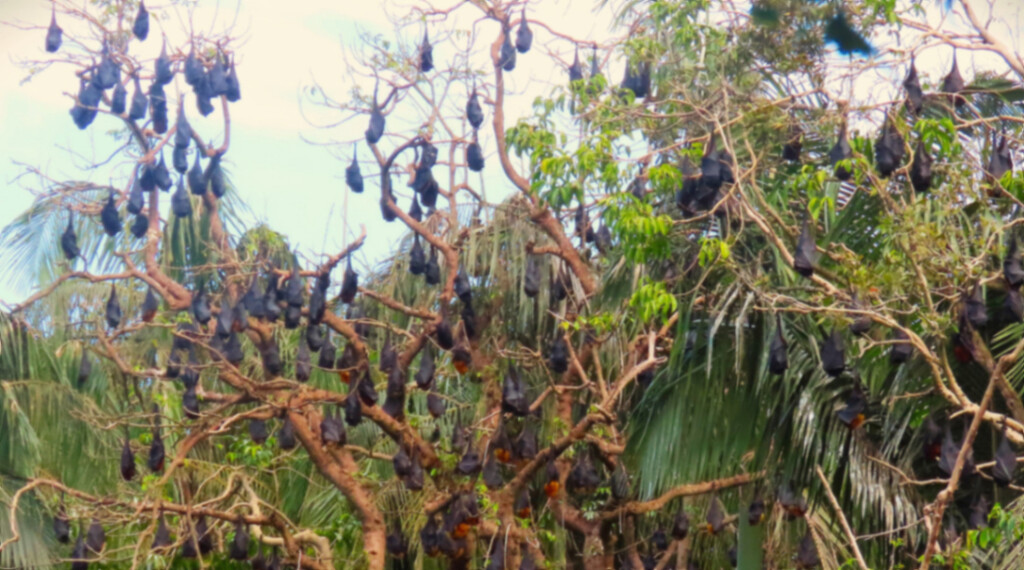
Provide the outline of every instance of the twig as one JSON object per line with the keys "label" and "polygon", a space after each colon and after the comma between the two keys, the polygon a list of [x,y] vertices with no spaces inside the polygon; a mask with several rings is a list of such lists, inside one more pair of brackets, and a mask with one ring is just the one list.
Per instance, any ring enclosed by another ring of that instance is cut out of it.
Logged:
{"label": "twig", "polygon": [[828,499],[849,542],[858,565],[861,570],[869,570],[857,544],[857,539],[850,526],[836,498],[833,493],[827,480],[819,465],[815,465],[815,469],[817,474],[822,483]]}

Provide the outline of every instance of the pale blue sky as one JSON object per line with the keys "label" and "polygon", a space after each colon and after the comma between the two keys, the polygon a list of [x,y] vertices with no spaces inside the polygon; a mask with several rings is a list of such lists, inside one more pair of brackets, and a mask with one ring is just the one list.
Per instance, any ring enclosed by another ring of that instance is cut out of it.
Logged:
{"label": "pale blue sky", "polygon": [[[341,112],[315,107],[304,94],[316,81],[335,99],[344,102],[357,82],[368,92],[373,84],[347,71],[361,33],[379,34],[394,41],[398,34],[387,12],[398,13],[400,3],[371,1],[362,3],[321,0],[289,3],[286,11],[274,0],[221,1],[200,0],[191,20],[207,29],[231,29],[241,40],[235,44],[243,99],[231,106],[232,142],[225,162],[238,189],[257,217],[284,234],[307,256],[339,250],[366,223],[369,236],[360,261],[371,264],[385,257],[404,227],[398,222],[383,224],[378,210],[379,186],[368,178],[366,193],[346,197],[342,173],[351,155],[350,141],[359,141],[360,156],[369,160],[369,151],[363,142],[364,118],[326,130],[315,127],[340,120]],[[50,3],[44,0],[0,0],[0,21],[16,25],[0,27],[0,49],[5,55],[0,65],[0,227],[29,206],[40,181],[32,177],[13,182],[24,170],[15,161],[38,166],[53,179],[75,179],[122,185],[133,164],[122,159],[90,172],[79,171],[68,149],[105,158],[113,148],[103,132],[118,126],[119,120],[101,114],[86,131],[78,131],[67,114],[72,102],[64,93],[78,89],[69,66],[54,66],[21,85],[26,73],[15,64],[26,59],[44,59],[43,30],[23,30],[16,27],[49,24]],[[550,63],[543,50],[571,59],[571,46],[536,28],[535,50],[522,57],[510,85],[514,93],[508,103],[512,121],[528,112],[533,96],[550,92],[553,82],[564,82],[564,71]],[[551,0],[530,10],[536,17],[567,24],[560,30],[582,38],[605,38],[610,18],[590,13],[590,0]],[[144,44],[132,43],[131,50],[155,56],[159,52],[161,32],[180,45],[189,16],[185,8],[149,1],[154,15],[164,8],[165,19],[152,23],[150,36]],[[222,118],[219,109],[205,120],[192,111],[189,118],[205,139],[222,140]],[[491,155],[485,179],[476,181],[487,188],[488,198],[495,199],[510,191]],[[472,20],[453,18],[446,25],[478,30],[477,47],[490,42],[498,30],[492,21],[474,28]],[[14,288],[0,275],[0,300],[14,302],[31,292]],[[423,26],[413,25],[404,41],[419,43]],[[436,46],[435,59],[451,56],[452,47]],[[173,100],[184,85],[179,77],[168,91]],[[493,136],[482,131],[485,152]],[[186,99],[186,112],[195,108],[191,96]],[[59,23],[66,28],[75,24],[65,18]],[[389,119],[389,127],[402,119],[400,115]],[[364,177],[373,173],[368,165],[363,165]],[[396,181],[398,191],[404,193],[404,184]],[[308,141],[335,145],[321,147]]]}

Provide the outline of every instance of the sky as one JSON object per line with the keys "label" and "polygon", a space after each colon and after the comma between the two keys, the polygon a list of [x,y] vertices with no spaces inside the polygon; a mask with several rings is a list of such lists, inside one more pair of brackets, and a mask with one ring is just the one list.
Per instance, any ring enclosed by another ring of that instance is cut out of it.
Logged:
{"label": "sky", "polygon": [[[371,180],[362,196],[349,193],[343,182],[354,141],[364,159],[370,158],[363,139],[366,117],[344,123],[342,111],[315,105],[314,86],[338,101],[347,101],[354,87],[369,94],[373,83],[352,63],[366,33],[411,46],[418,44],[424,30],[421,22],[396,29],[393,16],[427,4],[413,0],[367,1],[306,0],[288,3],[286,14],[279,0],[197,0],[149,2],[155,17],[146,43],[133,42],[129,48],[149,57],[159,53],[161,36],[166,33],[171,45],[184,46],[191,21],[205,31],[231,30],[243,100],[231,105],[232,131],[226,166],[255,219],[286,235],[308,259],[343,248],[365,223],[369,238],[356,260],[365,267],[383,259],[404,230],[400,222],[386,224],[380,219],[378,186]],[[77,130],[68,113],[77,83],[68,65],[51,67],[27,80],[21,61],[46,58],[42,45],[51,5],[47,0],[0,0],[0,81],[0,227],[28,207],[42,183],[34,177],[19,178],[24,164],[35,165],[53,179],[82,179],[124,185],[133,163],[119,158],[100,168],[82,172],[83,156],[102,161],[114,148],[105,132],[118,126],[119,120],[102,114],[86,132]],[[532,98],[566,82],[564,66],[572,59],[572,44],[535,25],[534,50],[519,57],[517,69],[509,76],[508,125],[529,114]],[[595,0],[543,0],[529,3],[530,18],[550,23],[561,33],[580,39],[605,42],[614,35],[610,12],[594,9]],[[478,46],[488,43],[499,33],[496,22],[475,23],[476,11],[464,8],[445,20],[444,27],[469,32],[453,40],[459,46],[472,37]],[[485,176],[470,181],[486,190],[489,201],[497,201],[510,192],[494,157],[488,114],[481,140],[489,159]],[[995,0],[996,32],[1019,48],[1024,23],[1017,0]],[[948,68],[952,50],[941,46],[920,53],[917,64],[923,75],[935,83]],[[202,138],[220,144],[223,128],[220,108],[207,118],[198,117],[190,94],[185,109]],[[990,56],[961,52],[960,67],[969,81],[977,69],[999,66]],[[855,93],[875,93],[880,84],[897,96],[892,78],[867,74],[852,88]],[[17,302],[31,292],[13,286],[0,274],[0,301]],[[454,56],[455,46],[436,37],[442,26],[429,24],[435,43],[435,61]],[[937,2],[925,1],[925,16],[934,22],[942,18]],[[399,109],[389,120],[389,126],[415,117],[415,110]],[[623,62],[614,58],[606,72],[613,82],[621,78]],[[172,98],[187,88],[179,76],[168,91]],[[452,99],[461,105],[468,86],[459,85]],[[396,183],[402,207],[408,206],[403,183]],[[489,66],[480,53],[472,62],[480,70]],[[456,4],[455,0],[434,0],[435,7]],[[393,141],[384,140],[381,149],[393,148]]]}
{"label": "sky", "polygon": [[[324,128],[343,119],[343,112],[316,105],[310,89],[316,86],[336,100],[345,102],[354,87],[372,93],[372,82],[350,63],[365,33],[417,46],[423,34],[422,23],[397,30],[392,17],[417,2],[308,0],[288,3],[286,18],[278,0],[212,1],[147,3],[154,15],[148,40],[129,44],[131,52],[152,57],[159,53],[163,33],[173,45],[186,46],[188,22],[202,23],[202,30],[230,30],[233,36],[243,99],[231,106],[231,146],[225,160],[228,172],[256,218],[286,235],[307,258],[341,249],[365,224],[369,235],[357,261],[367,266],[384,258],[403,229],[399,221],[386,225],[380,218],[378,185],[370,180],[362,196],[347,192],[343,176],[355,141],[364,159],[370,159],[363,137],[365,117]],[[104,133],[119,126],[120,120],[101,114],[86,131],[78,131],[68,114],[77,83],[68,65],[54,66],[24,82],[26,71],[18,65],[26,60],[47,58],[42,42],[50,16],[50,2],[43,0],[2,0],[0,12],[0,88],[0,228],[30,205],[42,182],[36,177],[20,177],[26,165],[36,165],[52,179],[82,179],[125,186],[132,162],[117,160],[87,173],[78,168],[84,161],[69,150],[102,160],[115,148]],[[571,45],[535,28],[535,49],[522,56],[510,84],[509,123],[530,112],[530,101],[539,91],[546,92],[566,74],[540,52],[550,50],[566,59],[571,58]],[[592,2],[579,0],[547,0],[530,6],[531,17],[561,24],[559,30],[579,38],[607,38],[611,16],[591,10]],[[190,93],[186,99],[186,114],[203,138],[219,144],[224,133],[220,108],[207,118],[198,117]],[[457,14],[444,25],[479,33],[478,46],[497,36],[497,23],[478,24]],[[489,199],[496,200],[511,191],[502,176],[488,175],[479,183],[487,188]],[[0,300],[10,303],[31,294],[0,277]],[[481,134],[491,173],[499,171],[486,125]],[[172,99],[188,89],[179,75],[167,90]],[[435,61],[451,56],[451,46],[439,45],[434,50]],[[76,24],[66,17],[58,22],[67,29]],[[364,177],[372,173],[369,163],[363,165]],[[475,11],[463,8],[462,13],[476,17]],[[395,187],[404,192],[404,182]]]}

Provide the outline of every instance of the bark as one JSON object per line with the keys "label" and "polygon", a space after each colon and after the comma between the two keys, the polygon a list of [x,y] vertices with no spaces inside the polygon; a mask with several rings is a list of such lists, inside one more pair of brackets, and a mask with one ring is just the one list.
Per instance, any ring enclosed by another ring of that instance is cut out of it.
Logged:
{"label": "bark", "polygon": [[294,426],[296,434],[317,469],[343,493],[359,514],[363,527],[363,542],[369,570],[381,570],[385,569],[386,545],[386,526],[382,515],[375,505],[372,496],[353,477],[360,469],[350,454],[342,449],[334,450],[330,453],[322,447],[319,439],[311,426],[318,425],[319,419],[315,413],[311,413],[309,418],[296,411],[288,411],[289,418]]}

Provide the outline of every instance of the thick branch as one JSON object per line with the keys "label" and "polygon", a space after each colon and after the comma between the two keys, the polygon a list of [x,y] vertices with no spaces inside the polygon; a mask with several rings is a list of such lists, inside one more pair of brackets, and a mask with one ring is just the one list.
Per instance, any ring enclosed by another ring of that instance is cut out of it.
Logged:
{"label": "thick branch", "polygon": [[298,412],[289,410],[288,414],[297,436],[306,450],[311,460],[321,473],[341,491],[356,509],[363,524],[363,542],[369,568],[373,570],[381,570],[385,567],[386,539],[386,529],[382,514],[376,506],[371,495],[355,480],[354,475],[360,471],[349,453],[343,450],[332,455],[325,450],[311,427],[313,421]]}

